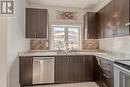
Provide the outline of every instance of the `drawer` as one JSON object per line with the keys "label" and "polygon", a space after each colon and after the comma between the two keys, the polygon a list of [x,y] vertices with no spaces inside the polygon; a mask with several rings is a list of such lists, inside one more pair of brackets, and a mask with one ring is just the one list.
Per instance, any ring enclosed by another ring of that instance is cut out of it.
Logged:
{"label": "drawer", "polygon": [[101,81],[98,83],[99,87],[109,87],[103,82]]}
{"label": "drawer", "polygon": [[110,69],[102,68],[102,71],[105,75],[111,77],[109,78],[113,78],[114,70],[115,69],[108,70]]}
{"label": "drawer", "polygon": [[106,70],[110,71],[113,70],[113,62],[108,60],[102,59],[101,62],[101,67]]}
{"label": "drawer", "polygon": [[106,84],[107,87],[113,87],[112,84],[112,80],[113,82],[112,78],[110,78],[104,74],[102,76],[102,81],[105,85]]}

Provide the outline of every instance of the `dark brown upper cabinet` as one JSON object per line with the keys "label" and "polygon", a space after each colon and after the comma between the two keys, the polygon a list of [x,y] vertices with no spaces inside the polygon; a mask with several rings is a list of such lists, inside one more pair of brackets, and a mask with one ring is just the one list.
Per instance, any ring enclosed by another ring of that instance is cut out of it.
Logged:
{"label": "dark brown upper cabinet", "polygon": [[99,11],[98,16],[99,17],[98,28],[99,31],[98,38],[104,38],[113,37],[115,34],[114,20],[113,15],[113,2],[112,1],[109,3],[103,8]]}
{"label": "dark brown upper cabinet", "polygon": [[113,7],[114,5],[114,12],[113,10],[114,14],[113,14],[115,21],[115,25],[114,23],[115,26],[116,36],[128,36],[130,34],[129,31],[129,26],[126,26],[126,23],[128,23],[130,18],[129,17],[129,7],[130,3],[129,5],[129,0],[113,0],[113,5],[114,3]]}
{"label": "dark brown upper cabinet", "polygon": [[93,12],[87,12],[84,16],[84,28],[83,26],[84,30],[84,37],[85,41],[87,39],[96,39],[97,37],[97,31],[98,33],[97,28],[97,13]]}
{"label": "dark brown upper cabinet", "polygon": [[113,3],[111,2],[107,5],[106,5],[104,9],[105,9],[104,12],[104,26],[105,24],[104,29],[105,27],[104,32],[104,36],[102,37],[108,38],[109,37],[113,37],[114,33],[114,25],[113,12]]}
{"label": "dark brown upper cabinet", "polygon": [[40,9],[30,8],[26,8],[26,38],[40,38],[47,39],[48,35],[48,13],[47,9]]}
{"label": "dark brown upper cabinet", "polygon": [[108,38],[115,37],[124,36],[128,36],[130,34],[129,30],[129,26],[126,26],[126,23],[128,23],[130,18],[129,17],[130,13],[129,12],[129,0],[113,0],[109,3],[103,8],[98,12],[98,16],[99,20],[98,25],[99,35],[98,33],[98,38]]}
{"label": "dark brown upper cabinet", "polygon": [[99,21],[97,24],[98,24],[98,38],[103,38],[105,33],[105,25],[104,27],[105,23],[104,20],[105,22],[104,9],[103,9],[99,11],[101,12],[98,13],[98,17]]}

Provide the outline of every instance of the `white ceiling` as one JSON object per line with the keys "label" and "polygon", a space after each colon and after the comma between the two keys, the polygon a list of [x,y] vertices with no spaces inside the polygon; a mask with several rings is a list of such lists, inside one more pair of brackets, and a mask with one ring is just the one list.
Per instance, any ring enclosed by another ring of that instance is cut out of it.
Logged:
{"label": "white ceiling", "polygon": [[99,2],[104,1],[102,0],[28,0],[30,4],[36,4],[48,6],[54,6],[67,7],[81,8],[89,8],[94,6]]}

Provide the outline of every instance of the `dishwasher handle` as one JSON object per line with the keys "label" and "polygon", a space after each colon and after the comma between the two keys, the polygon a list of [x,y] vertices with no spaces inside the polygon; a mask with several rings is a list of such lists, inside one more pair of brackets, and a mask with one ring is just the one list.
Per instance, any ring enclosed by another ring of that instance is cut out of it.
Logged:
{"label": "dishwasher handle", "polygon": [[48,60],[50,59],[46,60],[33,60],[33,62],[38,62],[42,61],[47,62],[56,62],[53,60]]}
{"label": "dishwasher handle", "polygon": [[56,58],[54,57],[33,57],[34,62],[35,61],[40,60],[54,60]]}

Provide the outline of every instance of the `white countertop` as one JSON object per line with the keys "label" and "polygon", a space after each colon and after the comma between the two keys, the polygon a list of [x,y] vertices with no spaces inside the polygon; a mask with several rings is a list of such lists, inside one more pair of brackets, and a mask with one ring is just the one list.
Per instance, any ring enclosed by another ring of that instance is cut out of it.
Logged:
{"label": "white countertop", "polygon": [[44,56],[49,56],[47,57],[52,56],[77,56],[88,55],[92,55],[106,59],[113,61],[118,60],[123,60],[127,59],[124,54],[118,54],[103,52],[98,52],[100,51],[94,52],[95,51],[91,52],[74,52],[70,54],[57,54],[57,52],[51,52],[45,51],[47,52],[43,51],[32,51],[28,52],[21,52],[20,51],[19,56],[32,56],[36,57],[39,56],[37,57]]}

